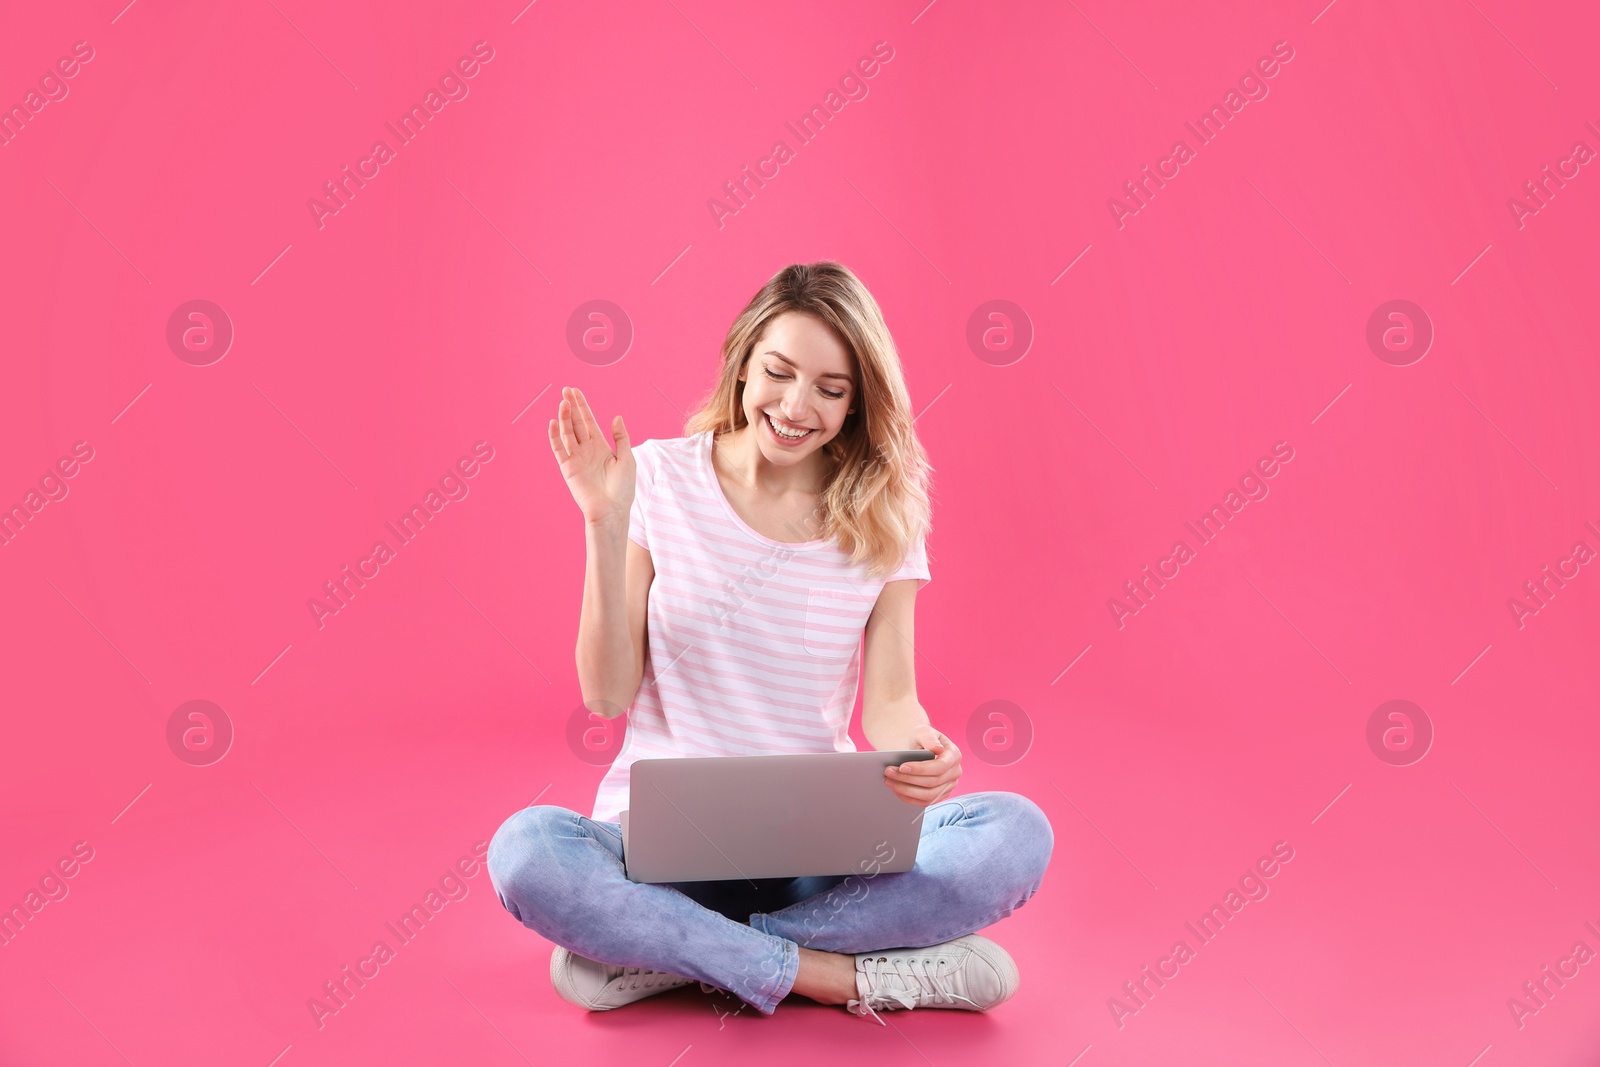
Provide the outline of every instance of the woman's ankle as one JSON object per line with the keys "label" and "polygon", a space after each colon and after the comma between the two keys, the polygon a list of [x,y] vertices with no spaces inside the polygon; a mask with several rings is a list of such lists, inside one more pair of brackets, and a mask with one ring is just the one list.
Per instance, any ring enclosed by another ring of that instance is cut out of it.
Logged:
{"label": "woman's ankle", "polygon": [[820,951],[799,947],[799,968],[790,991],[823,1004],[843,1005],[855,996],[855,959],[853,955]]}

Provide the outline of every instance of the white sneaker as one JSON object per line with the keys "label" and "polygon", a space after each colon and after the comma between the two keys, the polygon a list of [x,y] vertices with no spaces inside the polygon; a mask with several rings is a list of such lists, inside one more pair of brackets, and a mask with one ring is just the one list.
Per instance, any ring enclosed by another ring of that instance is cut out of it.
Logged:
{"label": "white sneaker", "polygon": [[986,1011],[1013,996],[1019,985],[1019,973],[1013,958],[998,944],[981,936],[968,935],[945,943],[924,948],[903,948],[856,955],[856,982],[858,998],[847,1001],[847,1010],[856,1015],[869,1015],[884,1025],[876,1010],[928,1007]]}
{"label": "white sneaker", "polygon": [[610,1010],[676,988],[693,983],[695,979],[649,969],[606,964],[583,957],[561,946],[556,946],[551,956],[550,971],[553,986],[561,997],[571,1003],[591,1011]]}

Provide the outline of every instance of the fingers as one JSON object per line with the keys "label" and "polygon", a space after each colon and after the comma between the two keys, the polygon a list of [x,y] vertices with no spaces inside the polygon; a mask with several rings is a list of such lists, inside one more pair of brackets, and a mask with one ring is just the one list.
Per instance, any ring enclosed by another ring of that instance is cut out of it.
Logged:
{"label": "fingers", "polygon": [[580,389],[572,389],[578,412],[579,438],[580,442],[586,442],[592,439],[600,439],[602,435],[597,420]]}
{"label": "fingers", "polygon": [[548,426],[549,438],[552,450],[558,460],[564,461],[568,455],[555,419],[550,419]]}
{"label": "fingers", "polygon": [[[562,438],[569,454],[575,452],[592,440],[604,441],[604,434],[592,409],[581,391],[574,387],[563,387],[560,408]],[[614,418],[611,435],[619,456],[624,448],[631,449],[620,415]]]}
{"label": "fingers", "polygon": [[952,792],[956,786],[955,779],[939,780],[926,784],[917,784],[902,780],[887,780],[886,785],[902,798],[927,803],[940,799]]}
{"label": "fingers", "polygon": [[578,441],[575,434],[572,411],[569,400],[564,395],[558,409],[559,430],[562,442],[568,456],[574,454],[578,448]]}
{"label": "fingers", "polygon": [[581,394],[575,387],[563,387],[563,409],[567,415],[567,424],[563,428],[569,431],[574,445],[580,447],[586,442],[589,436]]}
{"label": "fingers", "polygon": [[958,761],[958,752],[949,746],[933,759],[917,761],[896,765],[896,769],[907,776],[936,776],[945,772]]}
{"label": "fingers", "polygon": [[952,786],[948,783],[938,784],[929,786],[915,785],[903,782],[889,782],[889,786],[901,799],[911,803],[924,805],[939,800]]}
{"label": "fingers", "polygon": [[616,446],[616,452],[619,459],[631,458],[631,445],[628,433],[623,422],[623,418],[620,414],[614,417],[613,426],[613,439]]}
{"label": "fingers", "polygon": [[938,801],[951,793],[962,773],[959,749],[943,735],[938,736],[944,745],[934,759],[914,761],[885,768],[885,782],[901,799],[909,803],[925,806]]}
{"label": "fingers", "polygon": [[942,764],[938,761],[924,761],[924,765],[928,765],[928,769],[915,772],[904,771],[897,767],[885,768],[885,778],[891,783],[917,787],[935,786],[948,782],[953,782],[961,776],[962,771],[958,764]]}

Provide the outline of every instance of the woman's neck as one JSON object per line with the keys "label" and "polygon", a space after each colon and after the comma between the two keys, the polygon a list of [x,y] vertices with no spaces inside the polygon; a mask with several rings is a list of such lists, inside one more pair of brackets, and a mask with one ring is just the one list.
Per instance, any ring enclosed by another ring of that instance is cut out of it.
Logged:
{"label": "woman's neck", "polygon": [[821,455],[817,453],[808,456],[805,462],[794,467],[778,466],[765,458],[755,440],[756,428],[747,423],[743,428],[713,436],[713,455],[720,453],[723,469],[740,482],[764,495],[775,497],[798,493],[814,496],[821,492]]}

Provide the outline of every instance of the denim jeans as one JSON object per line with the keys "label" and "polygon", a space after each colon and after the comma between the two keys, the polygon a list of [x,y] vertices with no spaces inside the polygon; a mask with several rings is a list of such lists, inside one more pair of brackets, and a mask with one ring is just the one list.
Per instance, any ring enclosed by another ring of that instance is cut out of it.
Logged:
{"label": "denim jeans", "polygon": [[991,791],[955,796],[925,807],[916,861],[909,871],[886,873],[864,863],[861,874],[792,878],[637,884],[624,875],[620,825],[592,820],[560,805],[535,805],[515,813],[497,830],[488,847],[487,868],[500,902],[522,925],[582,956],[613,965],[643,967],[696,979],[730,992],[768,1016],[791,990],[799,965],[798,947],[849,954],[938,944],[981,929],[1014,912],[1039,889],[1054,844],[1047,817],[1034,802],[1014,792]]}

